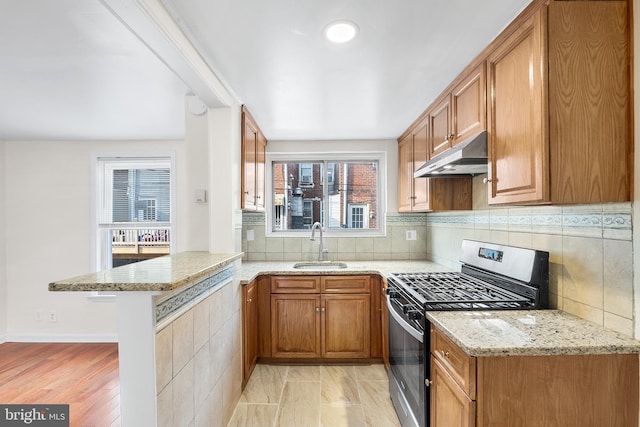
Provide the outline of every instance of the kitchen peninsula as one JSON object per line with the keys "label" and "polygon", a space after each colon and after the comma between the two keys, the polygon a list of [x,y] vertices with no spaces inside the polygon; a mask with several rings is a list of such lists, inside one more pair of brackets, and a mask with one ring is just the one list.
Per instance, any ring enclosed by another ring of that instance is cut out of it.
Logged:
{"label": "kitchen peninsula", "polygon": [[[239,300],[236,293],[239,281],[236,276],[242,254],[212,254],[205,252],[185,252],[54,282],[49,285],[49,291],[101,292],[114,293],[117,301],[121,426],[142,426],[171,425],[175,421],[189,416],[194,417],[194,402],[213,394],[212,388],[224,382],[226,387],[215,388],[230,404],[232,412],[234,400],[229,395],[240,394],[240,384],[233,379],[239,378],[239,355],[239,344],[233,346],[233,336],[240,334],[239,330],[222,326],[239,319]],[[195,372],[196,367],[211,364],[212,357],[201,360],[203,354],[209,355],[209,347],[229,350],[214,363],[223,370],[215,377]],[[198,322],[203,312],[207,315],[215,310],[217,321]],[[223,399],[219,399],[220,408],[224,408]]]}

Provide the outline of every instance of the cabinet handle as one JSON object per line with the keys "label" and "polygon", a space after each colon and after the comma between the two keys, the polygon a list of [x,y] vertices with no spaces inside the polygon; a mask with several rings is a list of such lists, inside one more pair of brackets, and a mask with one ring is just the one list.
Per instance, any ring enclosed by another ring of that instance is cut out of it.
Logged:
{"label": "cabinet handle", "polygon": [[412,196],[408,198],[411,200],[416,199],[418,198],[416,196]]}

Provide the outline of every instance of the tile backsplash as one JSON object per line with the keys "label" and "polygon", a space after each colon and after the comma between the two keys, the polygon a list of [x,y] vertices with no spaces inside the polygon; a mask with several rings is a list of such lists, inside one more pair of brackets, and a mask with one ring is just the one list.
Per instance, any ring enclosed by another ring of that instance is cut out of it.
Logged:
{"label": "tile backsplash", "polygon": [[427,259],[453,267],[458,267],[458,253],[462,239],[471,239],[550,251],[550,301],[552,308],[557,308],[624,334],[633,335],[633,287],[632,208],[631,203],[613,203],[607,204],[568,206],[523,207],[487,209],[459,212],[433,213],[427,215]]}
{"label": "tile backsplash", "polygon": [[[462,239],[470,239],[550,251],[550,299],[552,308],[557,308],[624,334],[633,335],[633,297],[632,203],[612,203],[588,205],[487,208],[482,207],[469,211],[455,211],[421,214],[387,214],[387,235],[383,237],[351,237],[325,238],[329,260],[429,260],[453,268],[459,268],[458,257]],[[242,249],[245,253],[244,261],[301,261],[318,259],[318,242],[310,241],[308,234],[298,238],[265,237],[265,220],[263,214],[245,214],[243,215],[242,238]],[[416,230],[417,240],[406,240],[407,230]],[[247,241],[247,230],[253,230],[254,241]]]}
{"label": "tile backsplash", "polygon": [[[427,260],[427,218],[425,214],[416,214],[400,215],[387,215],[387,236],[365,237],[324,237],[325,247],[328,251],[327,259],[340,261],[357,260]],[[315,242],[310,240],[310,230],[306,231],[299,237],[274,237],[265,235],[265,214],[245,213],[243,217],[242,234],[242,249],[245,261],[304,261],[317,260],[319,243],[318,238]],[[406,231],[416,230],[416,240],[406,240]],[[247,241],[247,231],[252,231],[254,240]]]}

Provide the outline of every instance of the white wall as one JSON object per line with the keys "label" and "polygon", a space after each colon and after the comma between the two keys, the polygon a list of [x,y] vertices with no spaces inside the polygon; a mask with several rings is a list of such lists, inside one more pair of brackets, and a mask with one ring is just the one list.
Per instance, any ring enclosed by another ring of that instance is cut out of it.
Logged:
{"label": "white wall", "polygon": [[4,172],[6,167],[5,164],[5,142],[0,140],[0,343],[5,341],[7,314],[6,271],[6,239],[5,235],[6,231],[5,210],[6,203],[5,198],[5,176]]}
{"label": "white wall", "polygon": [[[184,186],[185,191],[180,191],[177,197],[178,205],[181,209],[182,216],[186,216],[190,221],[181,221],[182,227],[177,230],[177,252],[188,250],[194,250],[207,251],[209,243],[208,238],[210,231],[208,218],[209,214],[209,207],[212,202],[210,198],[209,177],[209,163],[208,146],[209,130],[207,114],[197,115],[189,113],[188,104],[191,96],[186,96],[185,100],[186,120],[185,127],[186,131],[184,148],[185,154],[183,159],[181,155],[177,160],[185,166],[180,168],[177,178],[178,185]],[[205,203],[195,203],[195,189],[206,189],[209,200]]]}
{"label": "white wall", "polygon": [[[48,292],[50,282],[94,271],[92,248],[92,228],[91,205],[95,193],[91,185],[91,158],[97,154],[105,153],[125,155],[154,155],[175,152],[178,208],[177,213],[177,250],[202,249],[202,237],[181,230],[206,229],[206,219],[193,199],[194,186],[201,186],[203,171],[206,177],[206,164],[190,164],[190,160],[199,157],[190,150],[197,150],[198,143],[188,147],[184,141],[128,141],[109,142],[23,141],[15,142],[7,141],[6,146],[5,193],[6,219],[6,270],[7,298],[1,301],[7,301],[7,339],[17,341],[31,341],[40,340],[63,341],[103,340],[116,338],[115,304],[90,302],[86,293]],[[45,315],[50,311],[56,311],[58,319],[55,323],[36,319],[37,310]]]}

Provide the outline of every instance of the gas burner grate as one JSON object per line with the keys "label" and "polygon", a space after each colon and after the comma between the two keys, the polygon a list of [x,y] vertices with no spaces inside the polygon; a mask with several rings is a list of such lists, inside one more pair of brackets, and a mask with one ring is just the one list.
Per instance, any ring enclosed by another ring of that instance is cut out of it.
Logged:
{"label": "gas burner grate", "polygon": [[409,290],[424,306],[428,310],[468,310],[491,309],[507,309],[530,308],[532,304],[531,300],[508,290],[487,282],[456,272],[436,273],[393,273],[393,278],[397,280],[402,287]]}

